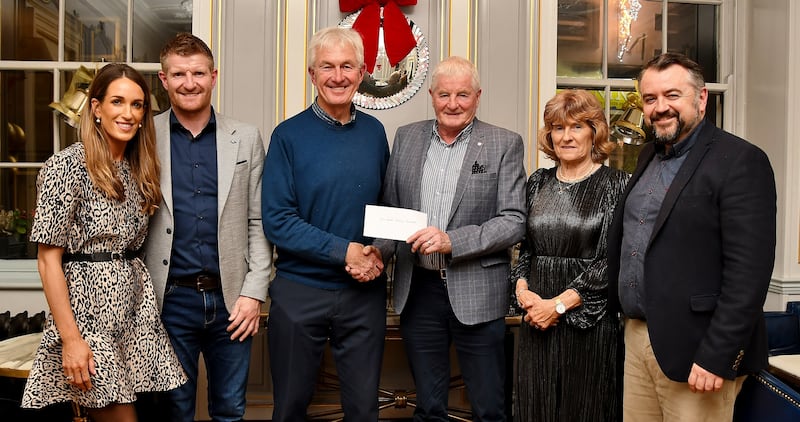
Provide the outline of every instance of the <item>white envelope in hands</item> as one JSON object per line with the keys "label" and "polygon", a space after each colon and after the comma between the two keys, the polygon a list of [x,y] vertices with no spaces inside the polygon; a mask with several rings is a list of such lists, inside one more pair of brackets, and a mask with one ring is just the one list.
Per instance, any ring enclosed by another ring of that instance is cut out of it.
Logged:
{"label": "white envelope in hands", "polygon": [[364,236],[375,238],[379,238],[404,241],[414,233],[419,230],[427,227],[427,214],[414,210],[402,208],[389,207],[370,205],[366,205],[365,209],[364,228]]}

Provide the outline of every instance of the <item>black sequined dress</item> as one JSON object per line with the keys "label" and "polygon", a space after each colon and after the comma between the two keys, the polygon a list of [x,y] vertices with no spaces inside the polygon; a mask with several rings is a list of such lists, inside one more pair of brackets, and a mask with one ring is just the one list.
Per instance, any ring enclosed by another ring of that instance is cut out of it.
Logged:
{"label": "black sequined dress", "polygon": [[567,312],[556,326],[544,331],[535,330],[525,323],[520,327],[514,420],[522,422],[581,421],[618,421],[621,417],[621,359],[623,351],[619,347],[619,319],[607,313],[607,284],[606,237],[616,203],[629,177],[623,172],[602,166],[585,180],[573,183],[563,183],[556,178],[556,168],[540,169],[531,175],[527,183],[527,198],[528,216],[525,240],[521,246],[519,262],[511,272],[512,292],[518,277],[528,279],[530,289],[544,298],[551,298],[570,288],[578,292],[583,304]]}

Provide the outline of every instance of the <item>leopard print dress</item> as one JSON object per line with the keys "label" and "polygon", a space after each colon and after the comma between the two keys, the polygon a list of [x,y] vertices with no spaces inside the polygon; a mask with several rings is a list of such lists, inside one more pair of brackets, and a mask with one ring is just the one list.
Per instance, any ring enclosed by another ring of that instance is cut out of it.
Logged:
{"label": "leopard print dress", "polygon": [[[132,403],[137,392],[171,390],[186,382],[186,377],[170,343],[161,321],[150,276],[140,258],[99,262],[68,262],[63,265],[71,305],[79,330],[92,350],[96,365],[96,375],[91,377],[92,389],[82,391],[68,383],[62,369],[62,342],[50,314],[23,393],[22,407],[40,408],[53,403],[73,401],[84,407],[99,408],[114,403]],[[37,205],[30,237],[31,241],[65,248],[65,253],[121,252],[140,249],[147,233],[148,217],[141,210],[141,197],[126,160],[117,164],[118,174],[124,185],[126,197],[122,202],[106,198],[91,182],[85,163],[85,151],[82,143],[76,143],[56,154],[46,162],[37,179]]]}

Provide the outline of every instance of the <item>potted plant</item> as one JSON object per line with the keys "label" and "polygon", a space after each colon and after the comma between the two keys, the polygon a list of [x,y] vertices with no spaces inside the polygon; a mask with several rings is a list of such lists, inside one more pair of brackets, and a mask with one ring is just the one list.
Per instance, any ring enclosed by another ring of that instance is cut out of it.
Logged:
{"label": "potted plant", "polygon": [[27,254],[26,242],[25,238],[30,227],[30,222],[28,218],[28,213],[24,210],[15,209],[13,210],[0,210],[0,258],[22,258]]}

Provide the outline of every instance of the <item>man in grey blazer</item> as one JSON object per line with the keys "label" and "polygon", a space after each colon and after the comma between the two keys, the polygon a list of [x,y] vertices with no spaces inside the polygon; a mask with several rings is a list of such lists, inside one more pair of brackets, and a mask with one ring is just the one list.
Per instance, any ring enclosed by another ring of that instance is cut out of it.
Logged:
{"label": "man in grey blazer", "polygon": [[459,57],[450,57],[441,62],[433,72],[430,91],[436,120],[418,122],[399,128],[396,134],[384,184],[383,205],[419,210],[427,213],[429,226],[415,233],[404,243],[383,241],[376,243],[385,257],[396,255],[394,275],[394,305],[401,318],[401,329],[417,391],[417,399],[414,420],[448,420],[446,411],[450,373],[449,344],[454,342],[476,421],[505,421],[504,406],[504,317],[509,307],[509,248],[522,239],[526,220],[523,157],[524,145],[520,135],[475,119],[481,92],[477,71],[469,61]]}
{"label": "man in grey blazer", "polygon": [[209,413],[213,421],[239,421],[244,417],[246,388],[252,338],[258,330],[261,305],[266,298],[272,258],[271,247],[264,235],[261,223],[261,178],[265,153],[259,129],[215,113],[211,105],[211,96],[217,75],[211,51],[203,40],[183,32],[167,43],[161,51],[162,70],[158,75],[168,93],[172,109],[156,117],[157,152],[161,163],[161,184],[164,200],[150,222],[150,232],[145,246],[147,267],[151,273],[163,321],[175,350],[189,378],[188,383],[169,393],[170,421],[194,421],[199,353],[203,354],[209,379]]}

